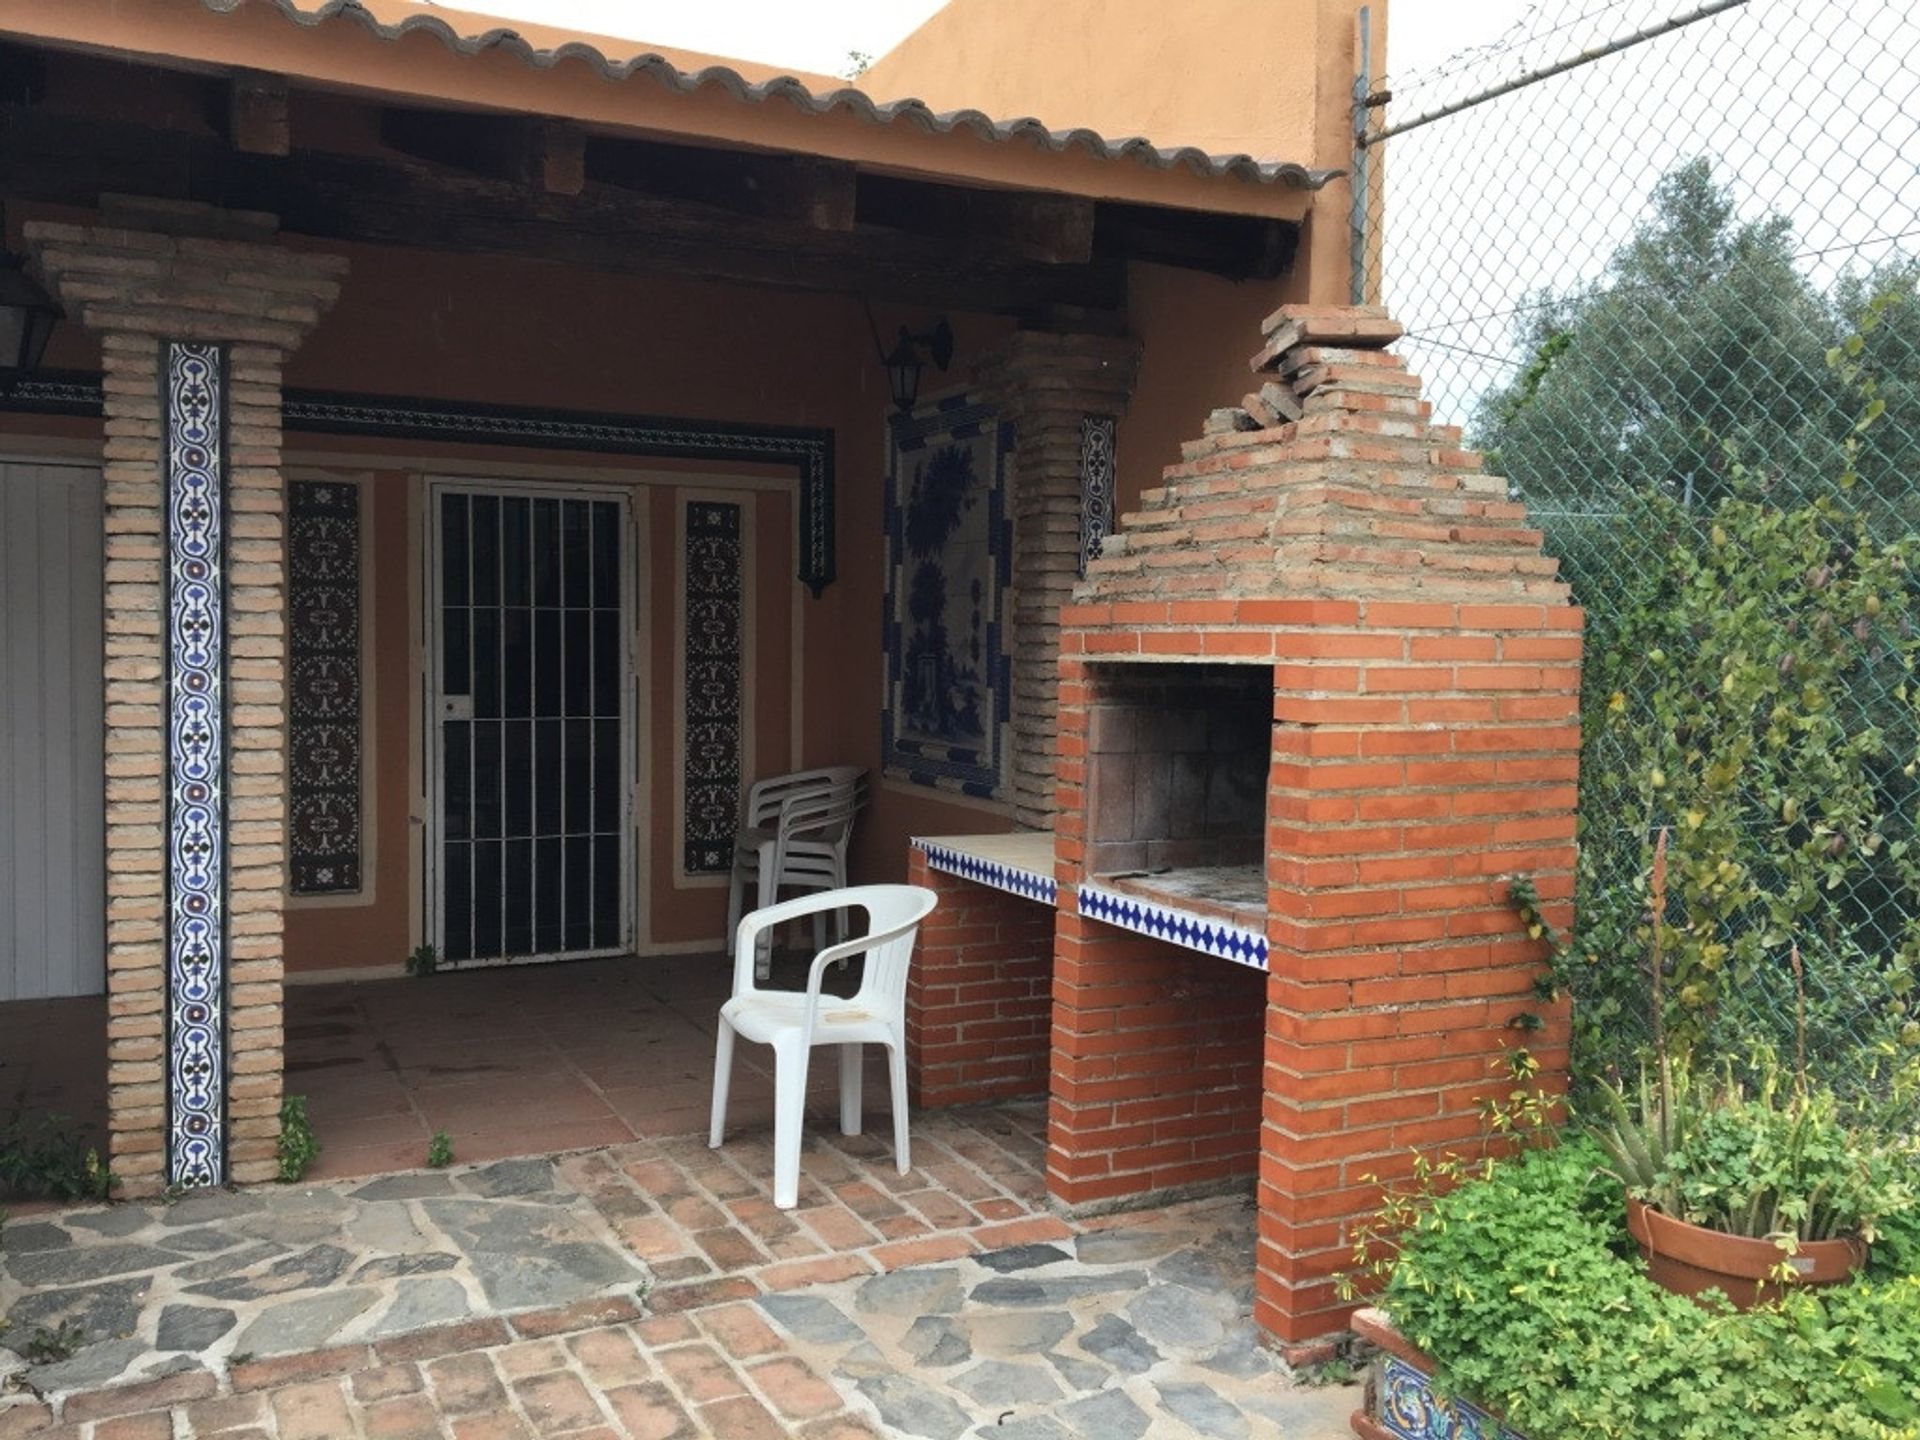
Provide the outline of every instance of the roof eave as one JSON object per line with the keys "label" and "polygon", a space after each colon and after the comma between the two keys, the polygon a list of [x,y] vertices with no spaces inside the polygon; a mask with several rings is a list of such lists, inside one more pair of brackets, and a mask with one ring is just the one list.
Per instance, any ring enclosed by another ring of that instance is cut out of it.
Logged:
{"label": "roof eave", "polygon": [[1143,139],[1111,140],[1086,129],[1051,130],[1034,119],[995,120],[974,109],[938,114],[912,98],[881,104],[851,86],[819,94],[792,75],[752,83],[727,65],[685,71],[657,52],[614,60],[586,40],[542,48],[506,24],[464,36],[440,16],[423,12],[385,23],[354,0],[170,0],[0,0],[0,32],[28,42],[126,55],[183,66],[268,70],[305,85],[389,99],[538,114],[659,137],[809,154],[957,182],[1294,220],[1304,217],[1315,191],[1340,173],[1242,156],[1213,157],[1193,148],[1160,148]]}

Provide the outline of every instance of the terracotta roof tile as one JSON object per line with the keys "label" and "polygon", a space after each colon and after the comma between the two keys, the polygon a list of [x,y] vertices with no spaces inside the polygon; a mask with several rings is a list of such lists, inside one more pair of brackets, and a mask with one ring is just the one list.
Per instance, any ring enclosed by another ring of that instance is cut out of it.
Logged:
{"label": "terracotta roof tile", "polygon": [[[1105,160],[1132,160],[1160,170],[1184,167],[1197,175],[1316,190],[1343,172],[1261,160],[1246,154],[1212,155],[1192,146],[1161,147],[1142,137],[1109,138],[1084,127],[1052,129],[1033,117],[995,119],[976,109],[936,112],[919,99],[907,98],[881,103],[854,87],[815,88],[793,74],[753,82],[727,63],[685,68],[664,54],[649,50],[618,59],[601,47],[615,42],[545,27],[504,23],[466,29],[451,23],[454,17],[473,26],[483,24],[482,18],[458,11],[400,10],[388,2],[378,8],[397,17],[384,19],[360,0],[265,0],[294,22],[311,27],[337,18],[357,22],[382,39],[392,41],[414,31],[427,31],[463,57],[497,49],[516,56],[533,68],[547,69],[567,60],[582,60],[606,80],[620,82],[643,74],[673,92],[690,94],[709,87],[720,88],[742,103],[760,105],[778,98],[814,115],[846,109],[877,125],[911,124],[936,134],[965,129],[994,144],[1024,141],[1062,153],[1077,146]],[[211,12],[231,13],[249,0],[200,0]]]}

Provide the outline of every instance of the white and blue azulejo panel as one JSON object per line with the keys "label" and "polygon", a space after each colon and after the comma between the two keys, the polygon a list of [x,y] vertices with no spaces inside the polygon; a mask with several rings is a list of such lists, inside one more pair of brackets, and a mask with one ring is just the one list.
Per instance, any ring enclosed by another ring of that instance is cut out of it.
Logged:
{"label": "white and blue azulejo panel", "polygon": [[1109,924],[1264,971],[1268,968],[1268,942],[1265,935],[1155,901],[1107,890],[1084,882],[1077,888],[1077,905],[1080,914]]}
{"label": "white and blue azulejo panel", "polygon": [[166,347],[167,711],[168,814],[167,818],[168,1180],[183,1188],[215,1185],[225,1181],[227,920],[225,656],[225,355],[218,346],[170,342]]}
{"label": "white and blue azulejo panel", "polygon": [[1399,1440],[1527,1440],[1517,1432],[1507,1428],[1482,1409],[1460,1400],[1441,1400],[1434,1392],[1428,1375],[1389,1354],[1383,1357],[1378,1386],[1379,1422],[1388,1434]]}
{"label": "white and blue azulejo panel", "polygon": [[931,868],[1051,906],[1057,898],[1057,884],[1052,876],[971,855],[926,841],[918,840],[914,844],[924,852]]}

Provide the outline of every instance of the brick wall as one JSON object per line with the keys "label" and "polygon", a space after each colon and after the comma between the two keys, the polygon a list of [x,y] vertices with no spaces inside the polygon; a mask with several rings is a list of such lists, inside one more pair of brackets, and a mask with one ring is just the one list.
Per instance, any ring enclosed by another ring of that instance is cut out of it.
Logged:
{"label": "brick wall", "polygon": [[[1258,1109],[1260,1230],[1256,1318],[1283,1343],[1307,1342],[1346,1323],[1331,1276],[1348,1261],[1353,1224],[1378,1204],[1377,1184],[1408,1172],[1412,1149],[1473,1149],[1482,1137],[1481,1099],[1500,1089],[1506,1050],[1531,1049],[1549,1086],[1563,1083],[1569,1029],[1564,1008],[1535,998],[1543,947],[1526,936],[1508,895],[1514,877],[1531,877],[1557,923],[1570,923],[1581,620],[1524,514],[1449,427],[1432,426],[1416,380],[1382,347],[1398,332],[1380,311],[1281,311],[1253,368],[1280,376],[1260,391],[1272,403],[1218,412],[1108,545],[1063,616],[1056,851],[1064,889],[1088,856],[1089,716],[1105,675],[1147,661],[1239,662],[1272,674],[1272,755],[1264,858],[1270,971],[1260,1000],[1263,1073],[1247,1085]],[[1056,1076],[1050,1184],[1061,1199],[1155,1187],[1155,1136],[1087,1117],[1089,1058],[1159,1054],[1162,1039],[1125,1006],[1174,1008],[1182,977],[1235,968],[1062,914],[1056,964]],[[1192,1062],[1193,1083],[1167,1069],[1158,1102],[1173,1107],[1237,1071],[1241,1041],[1223,1029]],[[1095,995],[1122,997],[1106,1020],[1092,1016]]]}
{"label": "brick wall", "polygon": [[1351,1224],[1378,1203],[1377,1181],[1407,1175],[1413,1148],[1475,1149],[1484,1129],[1481,1101],[1505,1090],[1503,1059],[1511,1049],[1531,1049],[1551,1085],[1564,1081],[1569,1016],[1533,994],[1543,949],[1522,933],[1508,894],[1512,877],[1531,876],[1561,923],[1570,920],[1577,755],[1578,613],[1559,605],[1461,605],[1365,600],[1313,632],[1310,688],[1277,698],[1270,830],[1269,929],[1272,951],[1261,1194],[1259,1320],[1285,1340],[1306,1340],[1346,1321],[1331,1276],[1350,1261]]}
{"label": "brick wall", "polygon": [[908,1077],[914,1105],[929,1108],[1048,1093],[1051,984],[1055,909],[1050,905],[932,869],[920,848],[911,852],[908,882],[935,890],[940,902],[922,925],[907,982]]}
{"label": "brick wall", "polygon": [[1084,918],[1068,909],[1060,914],[1053,983],[1053,1073],[1049,1113],[1048,1188],[1054,1199],[1073,1208],[1095,1208],[1124,1197],[1167,1197],[1204,1192],[1250,1179],[1258,1166],[1264,987],[1258,972]]}
{"label": "brick wall", "polygon": [[229,1175],[244,1182],[273,1176],[282,1070],[281,945],[285,817],[283,535],[280,413],[281,363],[336,295],[344,260],[287,252],[270,243],[271,219],[154,202],[109,202],[108,226],[31,223],[24,230],[36,264],[73,319],[101,337],[104,372],[107,962],[110,1159],[128,1197],[156,1193],[165,1183],[166,1044],[163,477],[160,352],[168,339],[228,345],[228,597]]}

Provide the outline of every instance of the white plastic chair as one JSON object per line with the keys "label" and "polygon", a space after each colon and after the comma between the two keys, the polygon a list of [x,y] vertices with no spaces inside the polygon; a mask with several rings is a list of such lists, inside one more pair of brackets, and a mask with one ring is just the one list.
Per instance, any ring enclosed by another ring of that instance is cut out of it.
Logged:
{"label": "white plastic chair", "polygon": [[[904,1006],[908,968],[919,925],[937,902],[932,890],[907,885],[870,885],[802,897],[751,912],[739,925],[732,997],[721,1007],[717,1038],[709,1145],[717,1149],[723,1141],[735,1035],[771,1046],[775,1053],[775,1147],[774,1204],[788,1210],[797,1204],[800,1148],[810,1051],[816,1044],[840,1047],[840,1129],[847,1136],[861,1133],[863,1045],[877,1042],[888,1049],[896,1162],[902,1175],[910,1168],[906,1087]],[[756,987],[753,958],[761,932],[786,922],[849,907],[867,912],[868,934],[821,949],[812,961],[805,991],[762,990]],[[859,991],[846,999],[820,993],[827,967],[855,956],[865,956]]]}
{"label": "white plastic chair", "polygon": [[[727,928],[728,954],[732,955],[749,885],[754,889],[754,909],[773,905],[782,890],[843,889],[847,883],[847,853],[855,814],[866,803],[866,772],[861,767],[840,765],[775,777],[758,782],[749,790],[744,827],[736,833],[729,887]],[[827,945],[825,911],[813,915],[815,949]],[[757,959],[760,978],[768,974],[771,940]],[[836,932],[838,939],[846,936],[843,914]]]}

